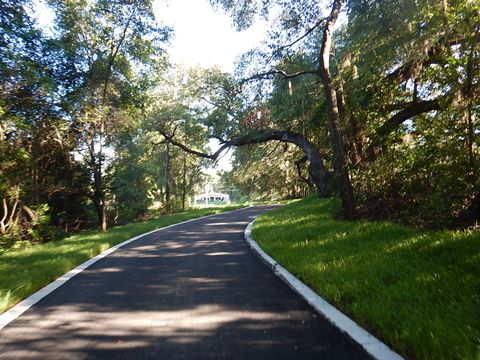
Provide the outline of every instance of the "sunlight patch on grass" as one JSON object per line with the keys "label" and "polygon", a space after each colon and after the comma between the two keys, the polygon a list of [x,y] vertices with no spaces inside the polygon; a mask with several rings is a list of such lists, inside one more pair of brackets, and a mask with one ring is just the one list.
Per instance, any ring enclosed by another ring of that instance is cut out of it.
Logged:
{"label": "sunlight patch on grass", "polygon": [[410,228],[390,222],[342,221],[335,220],[331,215],[337,205],[336,200],[319,200],[313,196],[304,200],[267,213],[258,218],[253,229],[253,236],[267,253],[325,298],[405,356],[420,359],[480,359],[480,231],[430,231]]}

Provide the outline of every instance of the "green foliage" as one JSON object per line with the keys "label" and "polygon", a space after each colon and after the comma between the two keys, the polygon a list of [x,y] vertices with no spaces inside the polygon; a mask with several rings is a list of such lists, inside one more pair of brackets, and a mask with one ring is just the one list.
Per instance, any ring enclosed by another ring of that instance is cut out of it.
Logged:
{"label": "green foliage", "polygon": [[336,200],[320,200],[313,196],[260,216],[254,224],[253,235],[266,252],[326,299],[408,358],[425,359],[476,359],[480,354],[480,319],[477,315],[480,307],[480,231],[426,231],[409,228],[389,222],[348,222],[335,220],[331,213],[338,204]]}
{"label": "green foliage", "polygon": [[149,98],[144,93],[157,83],[159,76],[150,76],[150,72],[160,70],[165,63],[162,46],[168,39],[171,30],[158,25],[155,20],[151,1],[92,1],[68,2],[52,0],[48,2],[56,13],[56,32],[50,41],[53,54],[52,65],[56,70],[56,79],[61,86],[62,109],[70,119],[75,129],[79,145],[77,151],[81,153],[92,180],[90,191],[90,197],[96,211],[100,226],[104,229],[108,226],[107,211],[108,196],[104,177],[105,165],[109,160],[105,148],[113,149],[119,135],[137,121],[148,104]]}
{"label": "green foliage", "polygon": [[[269,115],[274,126],[304,134],[313,134],[319,131],[321,127],[326,127],[326,121],[319,122],[317,116],[317,109],[322,106],[324,102],[322,90],[319,83],[318,77],[312,74],[294,78],[287,81],[279,77],[273,79],[273,88],[268,103]],[[277,66],[287,73],[295,73],[307,69],[316,67],[314,63],[309,57],[308,54],[300,53],[289,57],[282,63]]]}
{"label": "green foliage", "polygon": [[[189,205],[190,200],[193,195],[194,186],[202,181],[202,172],[199,159],[191,155],[187,155],[180,150],[171,146],[168,147],[168,155],[166,144],[157,144],[159,136],[153,131],[145,131],[139,130],[136,134],[126,133],[122,142],[117,145],[117,155],[115,160],[111,163],[108,171],[109,185],[113,199],[110,210],[116,224],[123,224],[130,221],[142,219],[156,213],[185,210]],[[169,194],[168,204],[166,198],[167,182]],[[168,156],[168,167],[166,167],[167,161]]]}
{"label": "green foliage", "polygon": [[151,87],[158,83],[159,75],[152,76],[150,72],[164,70],[165,58],[162,46],[169,37],[170,29],[157,25],[150,1],[46,1],[55,13],[55,30],[44,34],[29,15],[34,13],[33,4],[26,0],[2,2],[0,14],[0,107],[0,206],[1,235],[4,243],[14,246],[16,240],[47,241],[61,236],[62,229],[66,232],[89,228],[98,223],[93,214],[94,205],[110,203],[102,174],[109,160],[104,151],[106,147],[114,149],[122,132],[138,123],[138,119],[149,98],[145,95]]}
{"label": "green foliage", "polygon": [[[401,2],[401,6],[394,2],[360,3],[352,5],[348,43],[344,50],[356,53],[356,63],[360,77],[357,84],[366,88],[368,102],[359,109],[366,121],[363,126],[364,134],[373,141],[370,146],[382,146],[374,160],[366,162],[357,168],[354,179],[360,204],[367,216],[389,217],[415,224],[433,227],[449,227],[474,225],[479,219],[479,187],[477,171],[479,160],[478,124],[478,103],[475,99],[479,83],[478,75],[480,48],[472,43],[478,31],[479,6],[463,1],[454,3],[446,2]],[[410,121],[395,125],[390,133],[378,134],[395,112],[388,109],[392,104],[419,102],[426,98],[432,99],[436,97],[440,105],[439,111],[410,117]],[[392,69],[404,69],[399,82],[386,81],[385,73],[396,74]],[[386,16],[394,11],[398,16]],[[367,15],[361,13],[368,9]]]}
{"label": "green foliage", "polygon": [[[474,226],[479,220],[478,164],[480,147],[478,133],[480,54],[478,38],[480,18],[479,3],[474,1],[388,0],[377,1],[352,0],[341,3],[348,20],[334,32],[330,65],[339,107],[341,132],[355,187],[355,195],[363,214],[369,217],[387,217],[425,226]],[[262,112],[268,115],[268,127],[299,130],[315,142],[325,158],[332,158],[325,121],[329,106],[320,91],[318,71],[324,14],[329,10],[309,1],[244,1],[236,2],[217,0],[211,2],[227,11],[239,28],[249,26],[253,14],[269,15],[271,27],[265,46],[245,54],[238,65],[237,74],[250,80],[249,90],[264,100]]]}
{"label": "green foliage", "polygon": [[[117,147],[117,154],[116,158],[110,165],[110,182],[111,190],[114,200],[113,209],[116,223],[126,223],[133,220],[143,218],[146,214],[150,204],[148,192],[151,187],[147,176],[148,170],[145,163],[148,158],[148,148],[145,143],[141,143],[139,140],[135,141],[129,138],[122,147]],[[158,171],[160,176],[161,159],[152,159],[159,165],[153,171]]]}
{"label": "green foliage", "polygon": [[440,28],[443,24],[441,13],[441,2],[428,0],[415,1],[411,0],[360,1],[352,0],[347,3],[348,15],[348,51],[361,53],[358,59],[359,65],[373,72],[380,68],[382,72],[390,70],[392,65],[397,65],[416,57],[425,56],[421,49],[434,41],[435,37],[440,36]]}
{"label": "green foliage", "polygon": [[[296,132],[315,145],[326,165],[331,167],[332,153],[326,115],[330,107],[323,95],[318,70],[324,20],[330,5],[311,0],[291,1],[213,0],[209,2],[229,12],[238,28],[247,28],[258,15],[270,21],[270,31],[264,45],[247,53],[240,59],[234,76],[215,68],[182,69],[168,65],[164,50],[172,30],[156,23],[151,0],[45,1],[55,14],[54,29],[44,34],[32,18],[34,2],[5,0],[0,5],[0,232],[5,244],[23,240],[39,241],[58,237],[50,231],[52,226],[68,232],[105,224],[107,214],[112,225],[148,216],[152,213],[184,208],[204,179],[201,167],[210,164],[166,145],[160,133],[175,134],[175,138],[197,152],[207,152],[208,139],[215,138],[225,141],[237,136],[275,129]],[[341,114],[340,127],[360,209],[366,217],[388,217],[419,225],[459,227],[474,226],[479,219],[479,97],[480,92],[479,4],[474,1],[389,0],[375,1],[351,0],[341,3],[348,20],[335,31],[330,65]],[[294,197],[307,193],[305,162],[298,173],[295,164],[304,155],[290,147],[282,152],[282,145],[263,146],[237,151],[235,167],[228,180],[244,197]],[[434,101],[435,108],[392,122],[403,111]],[[48,218],[41,226],[36,223],[42,205],[48,206]],[[286,77],[285,73],[303,75]]]}
{"label": "green foliage", "polygon": [[[307,182],[299,177],[295,161],[301,157],[298,149],[291,145],[278,143],[271,143],[258,146],[246,146],[236,149],[234,154],[232,171],[228,173],[228,180],[239,192],[236,198],[250,201],[255,200],[271,200],[288,199],[302,197],[309,193],[313,190]],[[302,177],[307,178],[305,167],[301,167],[302,173]]]}
{"label": "green foliage", "polygon": [[367,216],[379,216],[383,218],[392,218],[417,225],[437,228],[467,226],[478,221],[479,207],[477,198],[480,185],[479,178],[475,175],[480,167],[480,159],[476,156],[471,164],[463,126],[459,126],[455,118],[442,118],[442,123],[436,118],[436,127],[432,127],[433,119],[428,116],[423,119],[416,119],[420,135],[404,137],[394,144],[371,164],[359,169],[354,178],[358,192],[359,201],[363,206],[363,210]]}
{"label": "green foliage", "polygon": [[[44,241],[62,236],[52,225],[67,227],[82,211],[85,196],[75,187],[81,183],[82,169],[74,165],[73,157],[70,152],[74,150],[75,143],[66,120],[60,116],[54,98],[55,80],[48,66],[51,59],[45,37],[36,27],[34,21],[28,16],[27,11],[32,4],[28,1],[7,2],[0,4],[0,46],[1,50],[0,63],[0,164],[0,201],[2,205],[0,211],[2,246],[13,245],[19,240]],[[62,219],[62,214],[69,205],[62,200],[62,197],[76,202],[76,208],[71,208],[67,219]]]}

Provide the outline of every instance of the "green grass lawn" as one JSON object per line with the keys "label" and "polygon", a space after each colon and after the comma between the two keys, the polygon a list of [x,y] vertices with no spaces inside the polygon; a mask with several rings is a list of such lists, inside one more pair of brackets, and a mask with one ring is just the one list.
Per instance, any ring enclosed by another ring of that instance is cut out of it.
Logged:
{"label": "green grass lawn", "polygon": [[343,221],[335,220],[331,215],[337,205],[335,200],[320,200],[312,196],[263,215],[256,220],[252,235],[265,251],[319,294],[407,358],[418,359],[480,359],[480,231],[430,231],[410,228],[389,222]]}
{"label": "green grass lawn", "polygon": [[235,209],[243,206],[230,206],[226,207],[213,207],[202,209],[197,209],[161,217],[157,219],[117,227],[103,233],[98,231],[77,234],[60,241],[34,246],[24,249],[8,251],[0,254],[0,314],[12,306],[73,268],[103,251],[134,236],[156,229],[191,219]]}

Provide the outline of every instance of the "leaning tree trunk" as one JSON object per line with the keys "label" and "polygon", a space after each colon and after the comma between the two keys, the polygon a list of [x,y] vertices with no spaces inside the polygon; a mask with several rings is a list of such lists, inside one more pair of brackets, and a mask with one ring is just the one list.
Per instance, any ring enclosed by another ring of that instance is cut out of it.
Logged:
{"label": "leaning tree trunk", "polygon": [[325,166],[322,158],[320,154],[313,144],[300,134],[284,130],[278,130],[264,129],[246,135],[234,137],[227,141],[223,141],[223,145],[213,154],[208,154],[192,149],[177,141],[171,136],[162,131],[166,139],[165,141],[174,145],[189,153],[205,158],[216,160],[223,151],[233,146],[237,147],[249,144],[256,144],[274,140],[282,142],[296,144],[303,152],[310,163],[308,170],[310,179],[315,186],[320,197],[327,197],[331,195],[331,188],[330,184],[331,174]]}
{"label": "leaning tree trunk", "polygon": [[323,161],[317,149],[311,143],[301,136],[297,134],[298,140],[294,143],[302,149],[310,163],[308,169],[309,176],[309,180],[313,183],[316,189],[318,194],[322,197],[327,197],[331,195],[331,191],[330,180],[331,176],[329,172],[324,165]]}
{"label": "leaning tree trunk", "polygon": [[329,68],[329,62],[332,39],[333,27],[338,17],[341,7],[341,0],[335,0],[332,6],[332,10],[325,24],[321,49],[320,63],[319,72],[324,88],[328,106],[328,122],[333,155],[332,161],[334,170],[334,177],[338,188],[344,214],[345,218],[354,218],[356,215],[356,208],[352,185],[349,177],[344,150],[342,135],[339,128],[340,118],[336,90],[335,90]]}

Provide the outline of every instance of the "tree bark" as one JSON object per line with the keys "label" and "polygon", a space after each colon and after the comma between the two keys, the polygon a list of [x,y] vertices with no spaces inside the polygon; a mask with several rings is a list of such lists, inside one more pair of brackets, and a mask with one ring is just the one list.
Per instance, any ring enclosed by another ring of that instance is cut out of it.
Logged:
{"label": "tree bark", "polygon": [[94,171],[94,189],[95,187],[94,193],[93,200],[99,221],[101,230],[105,232],[108,228],[108,218],[106,208],[104,191],[103,186],[103,179],[101,170],[99,170],[100,164],[96,164]]}
{"label": "tree bark", "polygon": [[8,215],[8,208],[7,201],[4,197],[2,200],[3,210],[3,215],[1,220],[0,221],[0,229],[2,234],[6,232],[7,227],[5,224],[5,220],[7,219]]}
{"label": "tree bark", "polygon": [[169,143],[166,144],[165,165],[165,208],[168,213],[170,209],[170,164]]}
{"label": "tree bark", "polygon": [[[345,119],[346,127],[348,130],[343,134],[346,144],[346,149],[351,150],[346,152],[349,153],[350,164],[351,163],[355,165],[360,164],[363,160],[363,147],[365,140],[360,122],[358,121],[357,116],[353,111],[347,112],[347,102],[346,89],[344,85],[346,81],[342,77],[342,71],[339,71],[339,76],[340,82],[338,90],[337,88],[338,103],[340,118]],[[359,76],[354,74],[352,76],[352,81],[355,81]],[[348,62],[348,66],[352,66],[352,69],[356,67]]]}
{"label": "tree bark", "polygon": [[467,144],[469,165],[470,165],[472,175],[475,175],[476,171],[475,167],[474,150],[474,139],[475,135],[474,126],[473,99],[472,87],[473,79],[473,50],[472,48],[468,58],[466,73],[467,77],[466,81],[465,96],[467,103],[466,115],[467,121]]}
{"label": "tree bark", "polygon": [[332,164],[333,163],[335,181],[338,187],[340,197],[345,218],[356,218],[356,206],[352,187],[348,172],[344,150],[344,145],[342,135],[339,128],[340,122],[340,117],[338,105],[337,95],[330,72],[329,65],[331,47],[332,43],[333,27],[338,17],[341,7],[341,0],[334,0],[331,12],[326,21],[323,31],[323,35],[320,58],[319,74],[323,84],[327,101],[328,123],[333,154]]}
{"label": "tree bark", "polygon": [[393,131],[397,129],[402,123],[411,118],[417,115],[427,112],[435,110],[439,110],[442,108],[441,103],[441,99],[437,99],[413,102],[394,115],[390,118],[382,125],[377,129],[376,134],[380,137],[384,137],[388,135]]}
{"label": "tree bark", "polygon": [[101,159],[102,157],[102,153],[101,149],[97,154],[95,151],[95,140],[92,138],[88,144],[88,148],[90,156],[90,160],[88,162],[93,175],[93,184],[94,188],[93,192],[92,199],[98,218],[100,227],[102,231],[106,231],[108,227],[108,220],[105,201],[105,197],[103,184],[102,163]]}
{"label": "tree bark", "polygon": [[[4,198],[2,199],[3,213],[2,218],[0,221],[0,232],[5,234],[8,230],[10,228],[18,222],[18,219],[20,215],[20,208],[18,212],[17,209],[18,204],[19,206],[20,200],[18,194],[16,194],[12,208],[9,216],[9,212],[7,200]],[[7,221],[6,223],[4,222]]]}
{"label": "tree bark", "polygon": [[313,144],[311,143],[300,134],[284,130],[278,130],[267,129],[261,130],[254,133],[234,137],[227,141],[223,141],[223,145],[213,154],[208,154],[192,149],[177,141],[171,136],[162,131],[161,133],[166,139],[165,141],[174,145],[191,154],[212,160],[216,160],[223,151],[233,146],[237,147],[249,144],[256,144],[274,140],[297,145],[304,153],[310,163],[308,170],[311,181],[315,186],[320,197],[327,197],[331,195],[331,185],[330,187],[331,174],[325,166],[320,154]]}
{"label": "tree bark", "polygon": [[186,205],[186,156],[184,152],[183,159],[182,180],[182,211],[185,211]]}
{"label": "tree bark", "polygon": [[[91,163],[90,165],[93,170],[94,184],[94,189],[93,201],[99,220],[101,230],[105,232],[108,228],[108,215],[106,205],[106,199],[103,178],[102,164],[103,160],[103,142],[106,135],[106,126],[104,116],[101,115],[100,122],[100,128],[98,132],[98,138],[99,150],[95,154],[95,136],[91,141],[91,147],[90,151]],[[119,40],[115,45],[113,42],[108,59],[105,77],[103,81],[103,88],[100,102],[104,112],[107,105],[107,93],[113,66],[120,48],[123,44],[131,21],[136,11],[136,8],[134,8],[123,29]]]}

